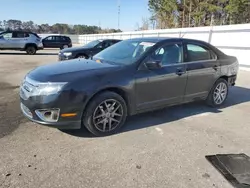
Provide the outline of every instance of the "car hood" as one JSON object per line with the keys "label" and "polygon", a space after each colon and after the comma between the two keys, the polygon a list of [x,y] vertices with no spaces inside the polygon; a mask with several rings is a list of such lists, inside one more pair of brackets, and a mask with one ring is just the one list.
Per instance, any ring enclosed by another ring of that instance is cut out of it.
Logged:
{"label": "car hood", "polygon": [[78,47],[66,48],[60,51],[62,53],[66,52],[70,52],[81,51],[91,49],[88,47],[80,46],[82,47]]}
{"label": "car hood", "polygon": [[27,74],[28,77],[36,81],[43,82],[70,82],[76,79],[79,79],[84,77],[85,76],[103,74],[108,71],[113,71],[120,66],[108,64],[106,63],[98,63],[94,61],[90,60],[80,59],[75,59],[66,61],[60,62],[58,62],[53,64],[41,66],[31,71]]}

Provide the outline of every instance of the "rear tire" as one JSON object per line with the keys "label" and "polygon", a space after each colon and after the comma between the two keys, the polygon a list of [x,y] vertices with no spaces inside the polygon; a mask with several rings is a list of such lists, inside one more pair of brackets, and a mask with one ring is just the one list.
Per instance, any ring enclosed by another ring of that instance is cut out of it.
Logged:
{"label": "rear tire", "polygon": [[36,47],[34,46],[27,46],[26,49],[26,53],[29,55],[35,55],[37,50],[36,51]]}
{"label": "rear tire", "polygon": [[211,90],[206,100],[207,105],[211,106],[212,107],[218,107],[224,104],[227,98],[228,94],[228,82],[224,79],[221,78],[217,80]]}
{"label": "rear tire", "polygon": [[92,99],[84,112],[83,117],[83,121],[82,121],[85,126],[90,132],[96,136],[106,136],[111,135],[118,132],[118,131],[123,125],[126,119],[127,115],[127,106],[123,98],[119,95],[113,92],[103,92]]}

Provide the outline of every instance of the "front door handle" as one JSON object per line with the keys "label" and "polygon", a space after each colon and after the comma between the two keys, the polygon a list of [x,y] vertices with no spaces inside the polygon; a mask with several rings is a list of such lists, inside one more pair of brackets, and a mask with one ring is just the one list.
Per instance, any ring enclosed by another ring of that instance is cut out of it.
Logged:
{"label": "front door handle", "polygon": [[186,73],[187,72],[182,69],[177,69],[176,72],[177,75],[181,76],[181,75]]}

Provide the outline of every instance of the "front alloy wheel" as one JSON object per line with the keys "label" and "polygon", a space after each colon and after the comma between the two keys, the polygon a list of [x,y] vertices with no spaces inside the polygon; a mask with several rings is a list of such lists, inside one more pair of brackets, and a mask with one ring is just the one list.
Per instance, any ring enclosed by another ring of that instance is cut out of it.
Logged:
{"label": "front alloy wheel", "polygon": [[87,107],[84,112],[83,119],[83,123],[88,130],[92,133],[97,136],[105,136],[110,135],[115,133],[121,128],[124,123],[126,119],[127,113],[127,108],[126,104],[124,100],[121,96],[116,93],[107,91],[102,93],[98,95],[92,99]]}
{"label": "front alloy wheel", "polygon": [[100,105],[98,105],[94,112],[93,117],[93,121],[95,128],[102,132],[108,132],[114,130],[120,123],[122,119],[123,114],[123,110],[122,106],[119,101],[118,101],[114,99],[104,100]]}

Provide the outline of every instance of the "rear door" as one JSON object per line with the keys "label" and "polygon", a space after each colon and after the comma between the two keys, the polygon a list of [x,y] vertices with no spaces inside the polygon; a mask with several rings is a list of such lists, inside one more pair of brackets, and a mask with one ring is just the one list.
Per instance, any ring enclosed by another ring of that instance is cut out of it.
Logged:
{"label": "rear door", "polygon": [[55,48],[61,48],[63,45],[65,41],[64,41],[62,36],[54,36],[55,38]]}
{"label": "rear door", "polygon": [[187,68],[187,74],[188,78],[186,90],[185,95],[185,100],[186,102],[191,101],[198,99],[204,99],[208,94],[211,88],[214,83],[218,78],[220,75],[220,64],[215,53],[207,46],[201,43],[191,42],[185,42],[184,45],[184,50],[185,56],[184,60]]}

